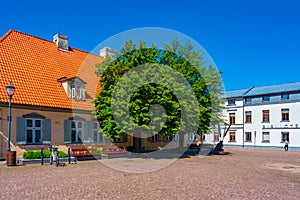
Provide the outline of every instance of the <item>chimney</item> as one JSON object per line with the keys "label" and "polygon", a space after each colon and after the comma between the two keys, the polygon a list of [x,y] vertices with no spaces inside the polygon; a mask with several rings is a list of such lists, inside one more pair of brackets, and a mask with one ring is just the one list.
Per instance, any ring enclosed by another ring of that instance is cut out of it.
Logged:
{"label": "chimney", "polygon": [[114,50],[109,47],[104,47],[104,48],[100,50],[100,56],[106,58],[108,56],[112,58],[114,57]]}
{"label": "chimney", "polygon": [[66,36],[64,36],[60,34],[55,34],[57,35],[53,36],[53,42],[55,42],[56,43],[58,48],[61,49],[65,50],[69,50],[68,41],[68,37]]}

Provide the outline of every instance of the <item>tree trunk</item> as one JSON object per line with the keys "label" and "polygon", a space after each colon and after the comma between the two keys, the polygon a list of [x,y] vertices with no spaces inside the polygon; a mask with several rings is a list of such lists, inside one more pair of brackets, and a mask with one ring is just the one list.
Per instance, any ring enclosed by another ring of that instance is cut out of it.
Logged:
{"label": "tree trunk", "polygon": [[178,132],[179,136],[179,148],[184,148],[184,133],[181,131]]}

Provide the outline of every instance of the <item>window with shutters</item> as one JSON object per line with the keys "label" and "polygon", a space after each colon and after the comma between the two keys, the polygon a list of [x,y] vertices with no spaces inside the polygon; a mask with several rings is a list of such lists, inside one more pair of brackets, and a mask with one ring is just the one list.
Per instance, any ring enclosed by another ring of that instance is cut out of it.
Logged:
{"label": "window with shutters", "polygon": [[81,143],[83,140],[83,122],[81,121],[71,121],[71,142],[74,143]]}
{"label": "window with shutters", "polygon": [[103,133],[101,132],[99,132],[100,126],[98,122],[94,122],[93,125],[93,142],[97,143],[102,142],[104,141],[103,137]]}
{"label": "window with shutters", "polygon": [[26,144],[41,144],[42,142],[42,120],[40,119],[26,119]]}
{"label": "window with shutters", "polygon": [[38,114],[39,113],[30,113],[17,118],[17,144],[35,145],[38,144],[49,144],[51,141],[51,120],[47,119],[43,116]]}
{"label": "window with shutters", "polygon": [[92,121],[85,121],[87,120],[83,118],[78,116],[74,116],[76,117],[72,117],[67,120],[64,121],[64,142],[67,143],[92,143],[94,139],[93,132],[94,129]]}

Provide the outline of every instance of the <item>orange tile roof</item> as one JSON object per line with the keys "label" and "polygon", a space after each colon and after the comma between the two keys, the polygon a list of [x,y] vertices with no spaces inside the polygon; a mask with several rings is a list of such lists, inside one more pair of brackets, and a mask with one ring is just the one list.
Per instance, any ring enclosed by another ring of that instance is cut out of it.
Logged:
{"label": "orange tile roof", "polygon": [[[94,106],[91,102],[99,88],[98,83],[99,78],[95,74],[96,69],[95,64],[104,61],[103,57],[92,54],[73,48],[68,51],[59,50],[56,43],[10,29],[0,40],[0,102],[8,102],[8,98],[5,89],[11,80],[15,88],[15,93],[12,102],[15,104],[19,104],[46,107],[70,109],[90,110],[94,110]],[[60,82],[56,81],[63,77],[69,78],[74,77],[78,77],[86,82],[85,88],[88,98],[82,101],[78,101],[68,98]]]}

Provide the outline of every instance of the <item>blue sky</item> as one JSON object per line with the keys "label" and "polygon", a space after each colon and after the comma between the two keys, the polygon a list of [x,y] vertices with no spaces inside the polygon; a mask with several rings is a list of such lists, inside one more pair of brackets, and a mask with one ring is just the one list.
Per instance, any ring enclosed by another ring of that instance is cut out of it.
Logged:
{"label": "blue sky", "polygon": [[224,89],[229,90],[258,86],[296,82],[300,81],[300,3],[296,0],[231,0],[165,1],[161,0],[143,1],[66,1],[24,1],[12,1],[1,1],[0,24],[0,35],[5,34],[9,29],[13,29],[46,39],[51,41],[54,34],[59,33],[69,36],[70,46],[90,52],[95,46],[118,33],[135,28],[148,27],[160,27],[174,30],[182,33],[192,38],[204,47],[214,61],[219,70],[223,72]]}

